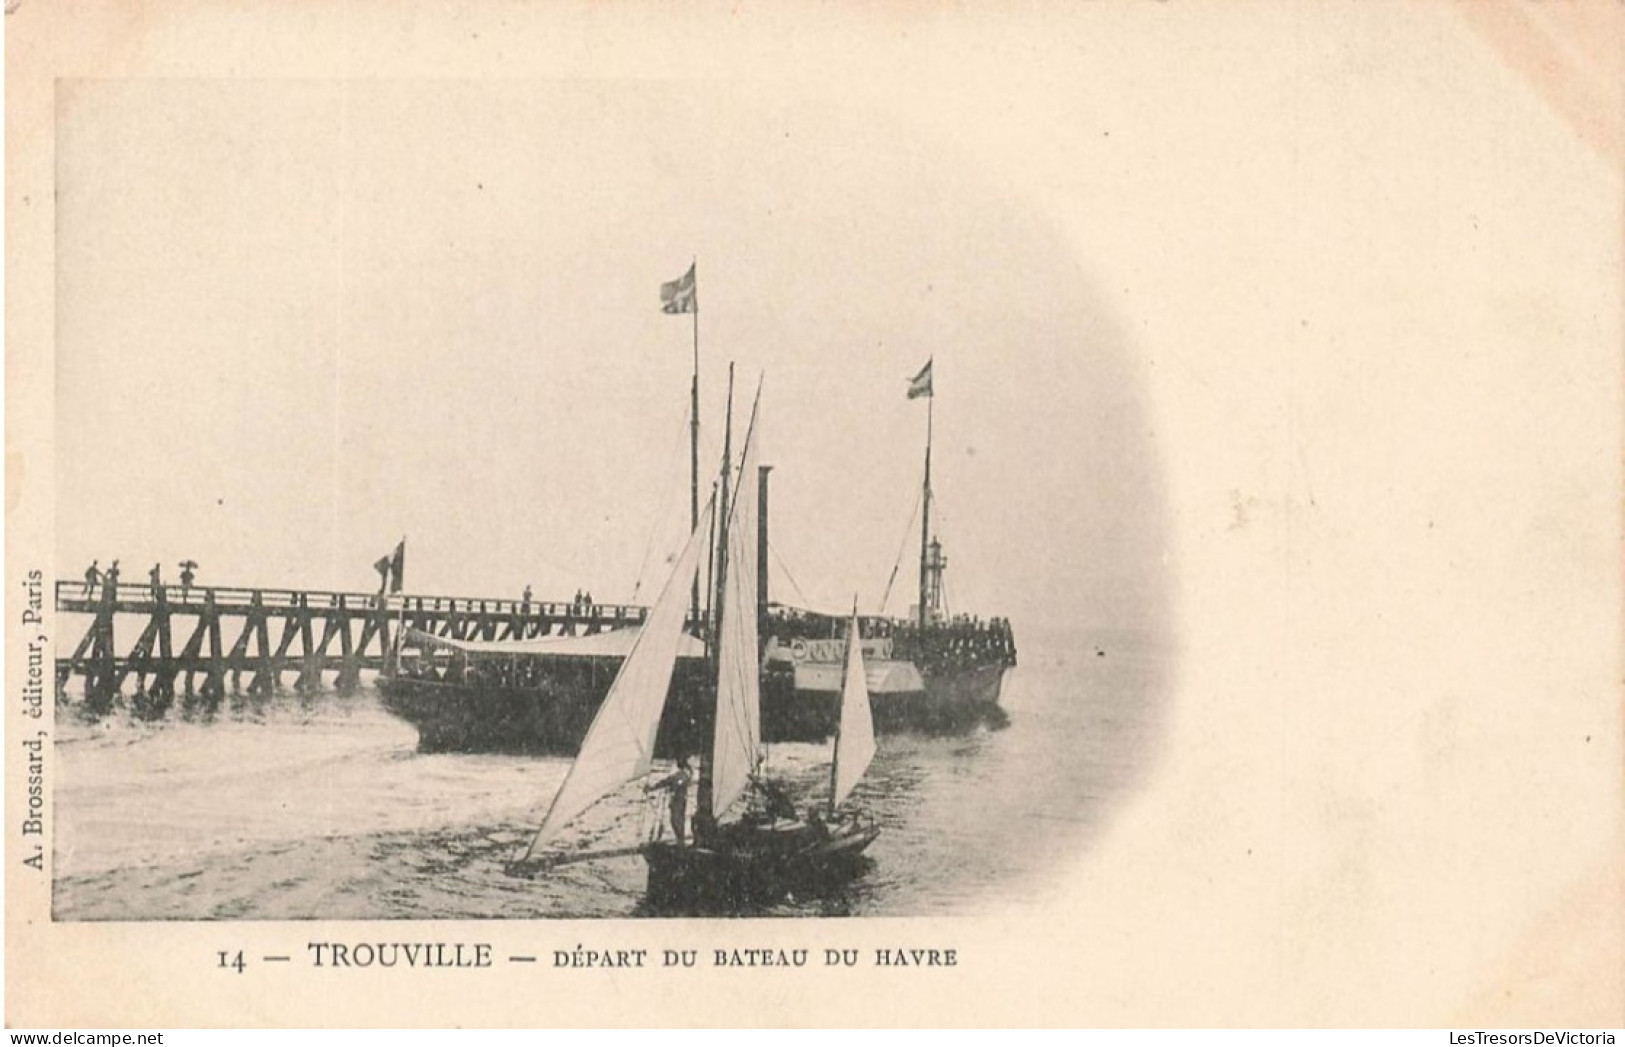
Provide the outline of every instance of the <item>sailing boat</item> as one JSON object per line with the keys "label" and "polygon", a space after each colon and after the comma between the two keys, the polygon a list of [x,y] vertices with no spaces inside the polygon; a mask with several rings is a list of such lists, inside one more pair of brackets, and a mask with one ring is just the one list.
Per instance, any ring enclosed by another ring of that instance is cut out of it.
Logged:
{"label": "sailing boat", "polygon": [[728,909],[836,886],[862,870],[864,852],[879,830],[857,817],[841,817],[840,808],[870,763],[875,745],[856,616],[852,619],[841,725],[835,741],[827,816],[812,808],[802,819],[782,786],[760,775],[764,762],[761,727],[756,558],[745,545],[755,539],[757,410],[754,405],[738,475],[737,497],[730,504],[731,424],[725,442],[720,492],[708,504],[586,736],[581,749],[523,860],[532,861],[572,820],[597,801],[650,771],[657,733],[682,630],[685,597],[697,576],[700,549],[716,522],[714,616],[708,655],[715,670],[708,704],[712,722],[711,748],[700,764],[692,832],[687,825],[687,757],[672,778],[671,837],[660,831],[640,849],[649,866],[648,902],[661,909]]}

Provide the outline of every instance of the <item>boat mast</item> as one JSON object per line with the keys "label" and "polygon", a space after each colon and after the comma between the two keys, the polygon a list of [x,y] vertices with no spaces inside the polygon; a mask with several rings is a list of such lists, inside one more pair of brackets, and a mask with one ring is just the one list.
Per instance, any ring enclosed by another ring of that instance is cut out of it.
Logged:
{"label": "boat mast", "polygon": [[[841,708],[836,717],[836,724],[832,744],[832,760],[830,776],[830,793],[828,807],[829,816],[833,820],[837,811],[837,801],[836,796],[839,780],[842,720],[845,712],[846,666],[843,665],[841,688]],[[857,627],[857,596],[855,592],[853,603],[852,624],[849,630],[848,645],[861,642]],[[845,661],[849,662],[851,655],[849,650]]]}
{"label": "boat mast", "polygon": [[725,427],[719,507],[720,523],[717,529],[716,569],[714,582],[715,588],[713,596],[715,613],[710,644],[713,676],[719,668],[718,657],[728,564],[728,541],[730,518],[731,439],[731,417],[734,386],[734,365],[730,362],[727,401],[727,418]]}
{"label": "boat mast", "polygon": [[[721,482],[716,531],[715,562],[712,621],[706,642],[711,684],[713,729],[715,735],[716,699],[717,689],[720,685],[720,644],[725,602],[724,596],[728,569],[727,550],[728,543],[731,458],[731,425],[734,373],[734,365],[730,362]],[[696,817],[710,823],[713,789],[711,760],[706,754],[709,747],[701,754],[700,774],[696,795]],[[696,823],[696,839],[700,834],[699,823]]]}
{"label": "boat mast", "polygon": [[828,815],[832,821],[836,817],[837,810],[836,791],[838,787],[840,767],[840,752],[841,730],[839,722],[839,715],[837,721],[832,742],[832,759],[830,775],[830,790],[827,808]]}
{"label": "boat mast", "polygon": [[928,401],[928,431],[925,457],[919,587],[918,616],[921,629],[925,628],[928,618],[929,575],[930,568],[928,560],[930,529],[932,414],[934,406],[934,396],[929,390],[926,394]]}
{"label": "boat mast", "polygon": [[[696,286],[693,304],[693,367],[690,414],[691,422],[691,532],[698,526],[699,462],[699,374],[698,299]],[[700,625],[699,580],[696,574],[691,591],[691,620],[697,630]],[[691,271],[696,273],[697,285],[697,256],[692,260]]]}

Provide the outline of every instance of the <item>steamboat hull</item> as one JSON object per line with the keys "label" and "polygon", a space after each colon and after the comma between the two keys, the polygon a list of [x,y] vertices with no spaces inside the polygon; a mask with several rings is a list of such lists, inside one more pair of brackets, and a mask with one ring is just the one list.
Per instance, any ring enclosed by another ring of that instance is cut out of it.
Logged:
{"label": "steamboat hull", "polygon": [[[985,726],[1003,727],[1009,720],[999,704],[1006,665],[987,665],[919,675],[920,686],[897,690],[869,690],[874,729],[879,733],[954,734]],[[764,733],[770,741],[822,741],[833,735],[839,715],[840,690],[799,684],[793,671],[770,669],[763,684],[762,713]]]}
{"label": "steamboat hull", "polygon": [[[387,709],[419,729],[419,752],[575,755],[636,637],[630,630],[577,638],[559,638],[518,645],[487,644],[410,634],[402,658],[378,682]],[[999,703],[1005,672],[1016,664],[1015,642],[1006,622],[996,624],[960,624],[863,639],[866,686],[877,733],[952,734],[1008,723]],[[828,638],[838,627],[837,620],[804,614],[794,621],[770,626],[761,659],[761,733],[766,742],[829,740],[838,722],[846,640]],[[709,662],[693,650],[677,659],[656,743],[657,755],[669,758],[710,748]],[[794,635],[797,630],[824,634],[822,639]],[[880,621],[874,627],[894,631],[897,624]]]}
{"label": "steamboat hull", "polygon": [[[542,679],[528,685],[472,684],[396,676],[382,677],[378,685],[386,709],[418,728],[420,753],[489,753],[575,756],[620,666],[622,658],[601,658],[556,660],[538,674]],[[708,681],[704,662],[683,659],[674,670],[656,742],[656,754],[668,758],[695,751],[711,729],[700,699]]]}
{"label": "steamboat hull", "polygon": [[[544,681],[533,686],[472,685],[390,675],[378,681],[385,708],[418,729],[420,753],[491,753],[575,756],[618,668],[620,659],[590,659],[591,665],[555,666]],[[923,689],[870,694],[874,727],[880,733],[952,734],[985,726],[1002,727],[1008,720],[998,703],[1006,667],[993,665],[923,676]],[[767,742],[824,741],[832,737],[839,714],[839,691],[797,687],[792,673],[769,670],[762,686],[762,732]],[[655,749],[662,758],[701,751],[710,732],[710,718],[699,699],[707,683],[704,663],[684,662],[675,670]]]}

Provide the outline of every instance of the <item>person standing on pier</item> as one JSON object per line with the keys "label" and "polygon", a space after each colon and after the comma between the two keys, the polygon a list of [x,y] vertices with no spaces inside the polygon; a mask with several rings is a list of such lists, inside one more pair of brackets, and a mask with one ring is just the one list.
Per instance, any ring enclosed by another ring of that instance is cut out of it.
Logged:
{"label": "person standing on pier", "polygon": [[109,592],[116,598],[119,581],[119,562],[116,558],[110,565],[103,576],[104,591]]}
{"label": "person standing on pier", "polygon": [[379,595],[383,595],[388,587],[393,559],[389,556],[384,556],[374,563],[374,567],[380,576]]}
{"label": "person standing on pier", "polygon": [[529,614],[530,606],[532,599],[532,587],[527,584],[523,590],[522,599],[522,613]]}
{"label": "person standing on pier", "polygon": [[93,560],[92,564],[87,568],[84,575],[85,585],[83,597],[86,599],[90,598],[97,584],[103,579],[98,566],[98,561]]}
{"label": "person standing on pier", "polygon": [[180,579],[183,595],[190,589],[195,578],[194,570],[198,566],[195,561],[187,560],[180,563]]}
{"label": "person standing on pier", "polygon": [[161,563],[155,563],[149,572],[149,578],[152,594],[155,599],[159,596],[163,587],[161,576]]}

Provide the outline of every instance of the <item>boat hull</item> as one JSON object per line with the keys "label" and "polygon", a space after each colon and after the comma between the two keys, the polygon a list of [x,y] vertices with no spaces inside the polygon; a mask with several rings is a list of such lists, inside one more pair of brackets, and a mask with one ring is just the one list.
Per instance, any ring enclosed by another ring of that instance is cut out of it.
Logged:
{"label": "boat hull", "polygon": [[[385,708],[418,728],[420,752],[497,753],[555,755],[575,755],[613,681],[621,658],[552,660],[530,686],[468,684],[402,676],[383,676],[378,683]],[[683,660],[674,671],[657,738],[656,752],[664,758],[698,750],[699,741],[709,735],[710,719],[701,710],[707,675],[703,661]]]}
{"label": "boat hull", "polygon": [[871,864],[864,852],[879,834],[875,827],[851,824],[825,829],[801,822],[781,826],[733,827],[707,845],[680,845],[670,841],[651,842],[643,851],[649,869],[646,902],[654,911],[687,914],[745,914],[752,908],[794,897],[818,897],[837,891],[854,880]]}
{"label": "boat hull", "polygon": [[[1003,726],[1008,720],[999,703],[1007,666],[993,664],[919,675],[919,686],[896,690],[869,690],[874,729],[880,733],[952,734],[984,726]],[[839,718],[840,690],[798,686],[793,673],[769,671],[762,692],[764,731],[771,741],[821,741],[832,736]]]}
{"label": "boat hull", "polygon": [[[420,752],[440,752],[575,755],[613,679],[620,659],[591,659],[592,665],[554,666],[533,686],[474,685],[387,675],[378,682],[386,709],[418,728]],[[999,703],[1006,666],[990,665],[925,675],[921,688],[871,694],[871,707],[877,733],[953,733],[1007,722]],[[767,742],[822,741],[832,736],[839,715],[839,691],[798,688],[791,673],[768,671],[762,691],[762,731]],[[677,666],[657,739],[657,753],[664,757],[700,751],[710,735],[710,717],[699,697],[705,689],[704,663],[684,661]]]}

